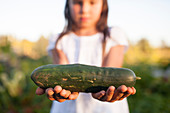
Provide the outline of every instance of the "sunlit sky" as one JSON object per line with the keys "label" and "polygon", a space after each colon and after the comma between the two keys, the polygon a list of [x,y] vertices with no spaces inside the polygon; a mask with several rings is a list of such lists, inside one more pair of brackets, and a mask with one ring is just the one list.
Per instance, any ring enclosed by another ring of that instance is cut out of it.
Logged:
{"label": "sunlit sky", "polygon": [[[7,0],[0,0],[0,35],[11,35],[15,37],[20,40],[25,39],[32,41],[37,41],[41,35],[48,37],[52,34],[60,33],[63,29],[64,25],[65,25],[63,12],[64,8],[65,0]],[[167,45],[170,45],[170,0],[108,0],[109,4],[109,11],[108,26],[118,26],[122,28],[127,34],[130,41],[135,42],[139,40],[144,37],[148,39],[153,46],[159,46],[163,39]]]}

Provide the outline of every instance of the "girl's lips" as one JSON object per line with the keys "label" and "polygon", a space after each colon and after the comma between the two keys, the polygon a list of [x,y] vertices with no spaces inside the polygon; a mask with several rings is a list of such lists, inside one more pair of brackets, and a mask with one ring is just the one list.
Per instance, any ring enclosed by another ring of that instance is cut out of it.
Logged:
{"label": "girl's lips", "polygon": [[86,17],[81,17],[80,20],[83,21],[88,21],[90,19]]}

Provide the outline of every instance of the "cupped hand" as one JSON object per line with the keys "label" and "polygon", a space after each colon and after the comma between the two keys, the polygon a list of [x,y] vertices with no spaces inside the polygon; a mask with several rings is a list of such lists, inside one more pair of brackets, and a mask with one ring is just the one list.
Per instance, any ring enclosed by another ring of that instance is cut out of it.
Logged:
{"label": "cupped hand", "polygon": [[60,86],[55,86],[54,90],[53,88],[51,88],[43,89],[39,87],[36,89],[36,93],[37,95],[41,95],[45,93],[46,93],[47,96],[49,100],[57,100],[59,102],[64,102],[66,100],[75,100],[78,96],[79,93],[77,92],[71,92],[68,90],[62,89],[62,87]]}
{"label": "cupped hand", "polygon": [[103,90],[97,93],[92,93],[92,97],[101,101],[110,102],[114,102],[120,100],[122,100],[127,97],[131,95],[134,95],[136,93],[136,89],[133,87],[127,87],[124,85],[119,86],[117,89],[113,86],[111,86],[106,90],[108,91],[105,91]]}

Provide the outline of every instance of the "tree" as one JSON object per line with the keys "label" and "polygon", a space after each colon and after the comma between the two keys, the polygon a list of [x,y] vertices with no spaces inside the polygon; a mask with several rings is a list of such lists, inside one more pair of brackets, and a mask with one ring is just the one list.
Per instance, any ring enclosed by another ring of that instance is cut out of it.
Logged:
{"label": "tree", "polygon": [[41,36],[37,42],[36,42],[34,46],[34,50],[35,50],[39,57],[47,55],[47,51],[48,41],[44,36]]}
{"label": "tree", "polygon": [[149,42],[146,38],[142,38],[137,44],[137,45],[142,52],[146,54],[150,53],[152,49],[152,47],[151,47]]}

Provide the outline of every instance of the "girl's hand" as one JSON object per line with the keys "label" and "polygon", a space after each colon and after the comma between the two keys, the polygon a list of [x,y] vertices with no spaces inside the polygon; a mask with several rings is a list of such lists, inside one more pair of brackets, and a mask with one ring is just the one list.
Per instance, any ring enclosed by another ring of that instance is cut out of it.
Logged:
{"label": "girl's hand", "polygon": [[101,91],[97,93],[92,93],[93,98],[100,100],[100,101],[113,102],[120,100],[122,100],[127,97],[131,95],[134,95],[136,93],[136,89],[134,87],[130,88],[132,87],[127,87],[124,85],[120,85],[122,86],[119,86],[116,90],[114,86],[110,86],[107,90],[108,91]]}
{"label": "girl's hand", "polygon": [[38,87],[36,90],[36,94],[38,95],[42,95],[42,94],[46,93],[47,96],[49,100],[57,100],[59,102],[64,102],[66,100],[75,100],[78,96],[78,92],[72,92],[72,93],[68,90],[62,89],[62,87],[60,86],[56,86],[54,89],[52,88],[43,89]]}

